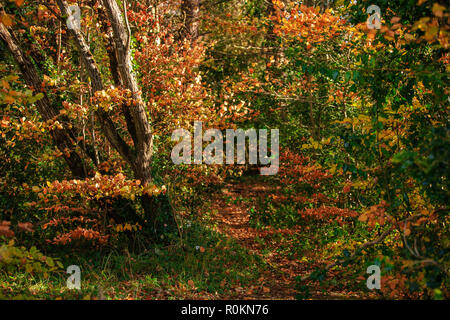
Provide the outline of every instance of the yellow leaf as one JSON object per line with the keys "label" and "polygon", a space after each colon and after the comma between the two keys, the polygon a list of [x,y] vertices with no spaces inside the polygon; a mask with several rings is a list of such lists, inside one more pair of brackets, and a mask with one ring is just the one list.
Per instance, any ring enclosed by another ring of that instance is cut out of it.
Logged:
{"label": "yellow leaf", "polygon": [[329,170],[329,171],[331,174],[335,174],[337,167],[336,163],[335,165],[334,163]]}
{"label": "yellow leaf", "polygon": [[27,273],[31,273],[33,270],[33,268],[31,264],[26,264],[25,269]]}
{"label": "yellow leaf", "polygon": [[407,33],[405,35],[405,39],[408,39],[406,40],[411,41],[415,39],[414,35]]}
{"label": "yellow leaf", "polygon": [[425,31],[426,27],[427,27],[427,23],[430,21],[430,17],[424,17],[419,20],[420,21],[415,22],[414,26],[413,27],[413,31],[419,29],[423,31]]}
{"label": "yellow leaf", "polygon": [[436,36],[438,32],[438,27],[436,26],[430,26],[432,27],[428,27],[426,30],[424,38],[428,41],[432,41]]}

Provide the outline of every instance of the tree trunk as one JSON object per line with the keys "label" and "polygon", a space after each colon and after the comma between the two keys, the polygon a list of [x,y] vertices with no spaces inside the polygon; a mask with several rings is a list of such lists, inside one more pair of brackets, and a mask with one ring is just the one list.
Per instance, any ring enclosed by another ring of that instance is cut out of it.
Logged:
{"label": "tree trunk", "polygon": [[184,20],[185,36],[193,41],[197,40],[199,33],[198,26],[199,28],[199,18],[200,0],[183,0],[181,5],[182,13],[183,11]]}
{"label": "tree trunk", "polygon": [[[113,33],[113,42],[117,60],[113,59],[109,63],[117,63],[117,66],[109,65],[119,72],[113,72],[114,77],[120,76],[120,83],[131,92],[134,102],[129,106],[122,106],[125,110],[124,114],[127,121],[127,125],[134,143],[135,149],[130,148],[117,131],[108,113],[99,108],[96,113],[101,122],[102,130],[110,143],[130,165],[136,179],[139,179],[144,186],[152,182],[151,166],[153,143],[151,127],[136,79],[132,71],[130,47],[131,33],[126,15],[126,1],[123,1],[125,19],[122,18],[122,13],[115,0],[102,0],[108,21],[111,25]],[[80,30],[70,29],[69,31],[73,36],[90,77],[93,91],[102,91],[104,87],[99,69],[91,52]],[[143,196],[143,206],[148,217],[153,221],[155,214],[152,204],[152,198]],[[63,15],[67,16],[70,14],[66,0],[56,0]]]}
{"label": "tree trunk", "polygon": [[[59,110],[51,102],[47,95],[42,89],[42,82],[34,66],[19,46],[14,34],[9,31],[4,25],[0,23],[0,36],[3,40],[14,57],[28,86],[31,88],[34,94],[42,93],[44,96],[36,102],[37,109],[44,121],[52,120],[56,120],[59,115]],[[72,173],[73,177],[78,178],[85,178],[87,175],[84,164],[84,160],[76,150],[76,143],[73,139],[75,136],[73,132],[69,129],[64,128],[60,129],[57,128],[51,131],[51,135],[54,142],[57,147],[61,152]]]}
{"label": "tree trunk", "polygon": [[135,130],[135,140],[136,155],[134,163],[136,177],[141,180],[144,185],[152,182],[151,171],[151,163],[153,144],[153,138],[150,124],[136,79],[132,71],[130,47],[131,34],[126,15],[126,2],[124,2],[124,7],[125,23],[121,16],[122,13],[115,0],[102,0],[113,29],[113,35],[118,62],[118,69],[124,86],[131,91],[135,103],[130,106],[129,110]]}

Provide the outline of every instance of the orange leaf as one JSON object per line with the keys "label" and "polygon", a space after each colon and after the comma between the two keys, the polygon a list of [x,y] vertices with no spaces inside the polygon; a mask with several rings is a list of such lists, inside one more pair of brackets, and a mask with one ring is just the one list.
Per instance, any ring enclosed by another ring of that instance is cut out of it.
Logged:
{"label": "orange leaf", "polygon": [[364,222],[367,221],[368,218],[366,214],[362,214],[358,219],[358,221]]}
{"label": "orange leaf", "polygon": [[0,20],[6,27],[9,27],[13,25],[13,18],[9,15],[5,13],[1,15]]}
{"label": "orange leaf", "polygon": [[445,11],[445,7],[438,4],[439,3],[434,3],[433,8],[432,6],[432,11],[435,16],[439,17],[443,17],[443,12]]}

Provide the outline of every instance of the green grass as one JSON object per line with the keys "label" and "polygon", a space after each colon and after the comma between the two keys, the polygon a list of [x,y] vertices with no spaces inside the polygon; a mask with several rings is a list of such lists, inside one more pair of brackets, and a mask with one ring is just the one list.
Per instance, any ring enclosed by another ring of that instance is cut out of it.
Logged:
{"label": "green grass", "polygon": [[126,250],[120,251],[96,251],[71,253],[66,251],[59,254],[64,267],[74,264],[81,267],[81,291],[66,289],[66,280],[69,276],[64,270],[53,272],[46,280],[43,276],[17,272],[8,275],[5,270],[0,272],[0,290],[2,298],[39,299],[88,299],[97,298],[102,294],[107,299],[150,299],[159,298],[163,299],[232,297],[236,292],[233,288],[256,282],[264,265],[260,258],[250,254],[231,240],[205,227],[200,222],[192,222],[190,227],[186,228],[183,242],[178,239],[167,245],[152,244],[143,252],[131,253]]}

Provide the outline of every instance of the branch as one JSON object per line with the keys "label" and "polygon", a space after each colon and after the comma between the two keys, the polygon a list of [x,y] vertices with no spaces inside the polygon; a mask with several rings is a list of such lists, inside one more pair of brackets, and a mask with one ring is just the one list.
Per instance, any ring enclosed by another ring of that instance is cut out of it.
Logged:
{"label": "branch", "polygon": [[[384,232],[384,233],[374,240],[365,243],[358,248],[349,258],[341,260],[339,260],[326,266],[325,269],[327,271],[332,268],[336,266],[352,260],[356,255],[359,252],[365,248],[375,245],[383,241],[390,233],[394,228],[392,225],[389,229]],[[311,272],[301,278],[301,282],[302,281],[308,280],[311,276],[313,272]]]}
{"label": "branch", "polygon": [[[92,88],[94,92],[98,91],[102,91],[104,87],[99,69],[86,41],[80,30],[74,29],[69,29],[69,32],[73,35],[77,47],[83,60],[91,80]],[[113,122],[106,111],[99,108],[96,113],[100,120],[102,128],[108,140],[111,144],[121,155],[127,162],[133,165],[134,156],[133,155],[130,148],[117,131]],[[56,0],[63,16],[70,14],[66,0]]]}
{"label": "branch", "polygon": [[126,50],[128,51],[130,50],[131,32],[131,31],[127,15],[127,7],[126,0],[123,0],[123,6],[125,22],[127,28],[128,34],[126,45]]}
{"label": "branch", "polygon": [[[45,91],[42,89],[42,82],[34,65],[30,60],[28,56],[23,53],[13,32],[8,30],[1,22],[0,24],[0,37],[5,43],[19,67],[27,85],[31,88],[34,94],[42,93],[43,97],[35,102],[38,112],[45,121],[56,119],[59,114],[59,110],[51,102]],[[76,144],[72,138],[75,134],[69,129],[64,128],[60,129],[55,129],[50,131],[54,143],[63,155],[74,177],[80,178],[84,178],[86,175],[83,164],[84,162],[83,158],[79,155],[75,148]]]}

